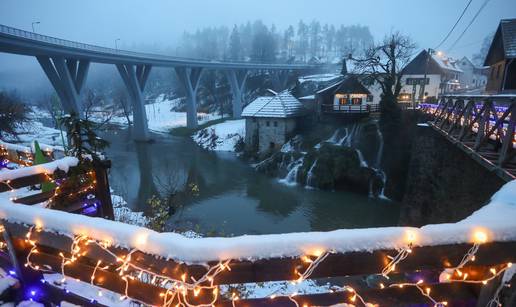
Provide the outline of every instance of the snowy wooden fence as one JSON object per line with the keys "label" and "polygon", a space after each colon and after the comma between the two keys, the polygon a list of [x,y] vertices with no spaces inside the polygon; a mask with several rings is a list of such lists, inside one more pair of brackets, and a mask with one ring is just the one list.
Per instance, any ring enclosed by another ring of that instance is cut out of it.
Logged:
{"label": "snowy wooden fence", "polygon": [[[0,140],[0,162],[5,159],[11,162],[23,165],[32,165],[33,161],[34,150],[32,147],[4,142]],[[41,144],[40,147],[44,156],[48,158],[51,162],[56,156],[56,151],[62,156],[64,155],[62,149],[55,146]]]}
{"label": "snowy wooden fence", "polygon": [[[364,276],[381,273],[388,261],[388,256],[396,255],[400,250],[377,250],[370,252],[354,252],[330,254],[318,265],[309,277],[313,279],[339,278],[339,283],[353,284],[353,293],[337,291],[305,295],[283,296],[236,300],[232,292],[214,297],[211,286],[286,280],[292,281],[298,278],[294,272],[306,270],[310,264],[302,258],[276,258],[253,261],[231,260],[228,265],[229,269],[218,274],[209,285],[209,290],[188,293],[187,299],[190,304],[213,304],[217,306],[305,306],[326,306],[356,300],[353,296],[359,295],[369,302],[377,303],[381,306],[402,306],[419,303],[429,303],[428,298],[421,294],[417,287],[386,287],[378,283],[365,282]],[[162,287],[161,280],[151,281],[139,276],[130,268],[124,271],[124,275],[132,278],[120,278],[120,263],[126,260],[130,250],[114,247],[102,248],[94,244],[80,246],[82,256],[71,265],[66,266],[64,275],[120,294],[123,299],[128,292],[131,298],[150,305],[159,306],[164,302],[163,293],[167,292],[167,287]],[[471,244],[455,244],[447,245],[413,247],[411,255],[397,265],[395,273],[387,282],[393,282],[403,277],[426,280],[420,287],[432,287],[432,297],[440,300],[460,303],[473,302],[480,295],[482,283],[473,284],[459,283],[438,283],[444,269],[460,262],[466,252],[471,248]],[[71,256],[70,249],[75,240],[67,236],[45,231],[32,231],[29,240],[36,242],[38,251],[30,255],[31,266],[37,266],[56,273],[62,273],[63,258]],[[131,263],[144,267],[150,272],[178,280],[192,279],[199,280],[207,273],[208,267],[216,267],[219,263],[215,262],[204,265],[190,265],[160,258],[138,251],[132,251],[130,259]],[[497,270],[501,269],[500,265],[516,261],[516,242],[493,242],[483,244],[475,255],[476,259],[472,264],[461,268],[461,272],[473,278],[489,275],[493,267]],[[27,234],[31,227],[4,221],[5,228],[10,237],[18,259],[26,259],[34,245],[27,242]],[[93,297],[80,297],[81,293],[71,294],[54,284],[45,282],[41,285],[49,294],[45,299],[58,305],[62,300],[85,306],[99,305]],[[32,273],[25,275],[31,277],[33,282],[39,283],[43,276]]]}
{"label": "snowy wooden fence", "polygon": [[[52,172],[47,171],[47,165],[51,165],[54,163],[59,163],[59,159],[57,162],[52,162],[45,164],[9,171],[10,173],[17,172],[24,176],[15,176],[6,180],[0,180],[0,193],[4,193],[9,194],[13,191],[42,184],[46,182],[59,183],[54,189],[44,192],[31,193],[27,196],[17,197],[8,197],[12,202],[27,205],[34,205],[42,203],[58,197],[67,197],[65,206],[55,208],[57,209],[72,213],[77,213],[114,219],[107,171],[111,164],[109,160],[97,162],[94,162],[92,170],[83,170],[72,167],[68,168],[64,171],[58,168]],[[77,180],[79,178],[84,178],[89,175],[93,184],[86,186],[77,186],[73,190],[62,188],[60,185],[68,180]]]}

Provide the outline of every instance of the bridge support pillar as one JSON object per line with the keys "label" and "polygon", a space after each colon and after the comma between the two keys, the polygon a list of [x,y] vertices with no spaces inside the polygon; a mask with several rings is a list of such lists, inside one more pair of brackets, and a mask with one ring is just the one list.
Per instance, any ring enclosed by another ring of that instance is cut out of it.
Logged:
{"label": "bridge support pillar", "polygon": [[133,133],[133,139],[136,141],[147,141],[150,139],[144,100],[143,97],[143,92],[151,70],[152,66],[148,65],[116,64],[117,68],[128,91],[132,103],[134,128]]}
{"label": "bridge support pillar", "polygon": [[248,74],[248,70],[236,70],[226,70],[226,75],[231,88],[233,99],[232,105],[233,117],[235,119],[241,118],[241,116],[243,105],[242,107],[243,92],[247,78]]}
{"label": "bridge support pillar", "polygon": [[269,74],[271,74],[271,79],[274,90],[278,92],[282,91],[286,89],[288,84],[288,79],[290,71],[286,70],[279,70],[277,71],[273,71]]}
{"label": "bridge support pillar", "polygon": [[202,74],[203,72],[203,68],[176,67],[175,70],[177,75],[179,79],[183,85],[186,93],[187,99],[187,128],[195,128],[198,126],[197,115],[197,92]]}
{"label": "bridge support pillar", "polygon": [[84,117],[83,111],[80,101],[80,93],[87,76],[90,62],[86,60],[65,59],[60,57],[56,57],[52,58],[43,56],[36,56],[38,61],[55,90],[61,102],[62,107],[66,113],[70,114],[75,113],[80,117]]}

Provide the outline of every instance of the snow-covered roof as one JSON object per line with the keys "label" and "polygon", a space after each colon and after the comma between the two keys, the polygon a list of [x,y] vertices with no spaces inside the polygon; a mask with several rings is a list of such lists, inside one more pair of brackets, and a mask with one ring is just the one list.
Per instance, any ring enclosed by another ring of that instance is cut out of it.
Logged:
{"label": "snow-covered roof", "polygon": [[242,113],[242,117],[265,117],[284,118],[300,116],[304,115],[306,110],[300,102],[287,90],[272,96],[262,96],[255,99],[255,100],[245,107]]}
{"label": "snow-covered roof", "polygon": [[435,62],[443,69],[453,71],[460,72],[464,72],[456,65],[456,61],[450,58],[448,58],[432,54],[432,57]]}

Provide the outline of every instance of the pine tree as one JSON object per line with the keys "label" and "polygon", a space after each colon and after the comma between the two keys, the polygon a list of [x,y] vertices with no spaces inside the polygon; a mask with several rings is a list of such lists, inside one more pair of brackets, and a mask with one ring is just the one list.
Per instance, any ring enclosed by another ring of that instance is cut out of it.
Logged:
{"label": "pine tree", "polygon": [[107,147],[109,143],[96,135],[94,131],[94,123],[90,121],[80,118],[74,113],[61,118],[61,123],[67,130],[69,142],[69,154],[78,158],[80,162],[85,162],[85,160],[96,160],[102,160],[98,153]]}
{"label": "pine tree", "polygon": [[283,38],[283,47],[286,52],[288,58],[292,57],[292,52],[294,35],[295,35],[293,26],[291,25],[285,30]]}
{"label": "pine tree", "polygon": [[242,48],[240,36],[237,26],[235,25],[230,36],[229,49],[230,58],[233,60],[241,60],[241,56]]}
{"label": "pine tree", "polygon": [[297,51],[298,55],[302,58],[303,61],[306,60],[306,55],[308,47],[309,38],[308,37],[309,33],[308,32],[308,26],[301,20],[298,25],[297,35],[298,37],[298,42]]}

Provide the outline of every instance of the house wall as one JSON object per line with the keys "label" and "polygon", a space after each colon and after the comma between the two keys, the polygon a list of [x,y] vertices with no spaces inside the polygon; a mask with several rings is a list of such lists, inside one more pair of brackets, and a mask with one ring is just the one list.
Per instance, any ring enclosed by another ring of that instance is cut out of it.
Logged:
{"label": "house wall", "polygon": [[[433,97],[438,98],[441,92],[440,85],[442,81],[441,75],[437,74],[428,74],[427,77],[429,80],[429,84],[425,85],[425,91],[428,97]],[[402,78],[402,88],[400,94],[406,93],[407,94],[412,94],[413,89],[413,85],[407,85],[407,78],[424,78],[424,74],[418,74],[416,75],[404,75]],[[419,94],[421,85],[416,85],[416,101],[419,97]]]}
{"label": "house wall", "polygon": [[245,140],[246,146],[250,149],[256,149],[260,152],[262,152],[270,149],[272,144],[274,149],[279,149],[293,134],[296,129],[296,118],[263,118],[246,118],[246,133]]}
{"label": "house wall", "polygon": [[487,81],[487,77],[478,69],[467,60],[462,60],[457,63],[463,72],[460,76],[459,80],[462,89],[469,89],[482,87],[486,85]]}
{"label": "house wall", "polygon": [[505,64],[506,64],[505,60],[499,62],[492,65],[489,71],[487,84],[486,87],[486,91],[492,93],[496,93],[501,91],[504,77],[505,69]]}

